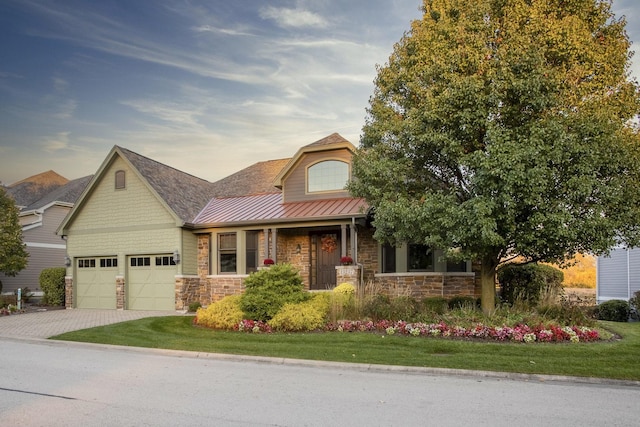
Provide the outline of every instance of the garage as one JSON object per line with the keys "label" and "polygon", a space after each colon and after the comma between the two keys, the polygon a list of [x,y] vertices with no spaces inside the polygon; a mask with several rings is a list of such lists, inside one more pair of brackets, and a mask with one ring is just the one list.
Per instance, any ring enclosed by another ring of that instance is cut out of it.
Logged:
{"label": "garage", "polygon": [[126,297],[127,301],[127,308],[133,310],[175,310],[175,277],[177,270],[171,254],[156,255],[130,256],[128,260],[127,285]]}
{"label": "garage", "polygon": [[88,257],[77,259],[76,290],[76,308],[99,309],[116,309],[116,276],[118,273],[117,257]]}

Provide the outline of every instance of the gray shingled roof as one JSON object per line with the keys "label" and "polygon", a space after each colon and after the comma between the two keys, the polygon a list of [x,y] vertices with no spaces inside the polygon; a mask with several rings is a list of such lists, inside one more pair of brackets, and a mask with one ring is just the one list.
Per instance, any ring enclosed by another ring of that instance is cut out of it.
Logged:
{"label": "gray shingled roof", "polygon": [[214,183],[215,193],[215,197],[219,198],[224,197],[237,197],[268,193],[278,193],[282,191],[273,185],[273,181],[290,159],[279,159],[277,160],[263,161],[252,165]]}
{"label": "gray shingled roof", "polygon": [[157,193],[178,216],[185,223],[190,223],[214,195],[212,183],[163,164],[122,147],[117,147],[120,151],[140,173]]}
{"label": "gray shingled roof", "polygon": [[70,181],[66,184],[53,190],[40,199],[26,207],[25,210],[33,210],[41,208],[53,202],[62,202],[74,204],[90,181],[93,176],[90,175],[85,177],[80,178]]}

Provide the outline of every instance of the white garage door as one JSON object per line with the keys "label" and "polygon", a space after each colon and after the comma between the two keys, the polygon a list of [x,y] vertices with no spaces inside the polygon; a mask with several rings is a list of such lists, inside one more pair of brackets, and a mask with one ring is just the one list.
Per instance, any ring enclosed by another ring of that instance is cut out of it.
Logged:
{"label": "white garage door", "polygon": [[176,267],[170,254],[164,254],[162,255],[156,255],[134,256],[129,257],[127,281],[127,308],[133,310],[175,310],[175,283]]}
{"label": "white garage door", "polygon": [[75,295],[77,308],[107,309],[116,309],[116,276],[118,272],[116,257],[88,257],[77,259],[76,280]]}

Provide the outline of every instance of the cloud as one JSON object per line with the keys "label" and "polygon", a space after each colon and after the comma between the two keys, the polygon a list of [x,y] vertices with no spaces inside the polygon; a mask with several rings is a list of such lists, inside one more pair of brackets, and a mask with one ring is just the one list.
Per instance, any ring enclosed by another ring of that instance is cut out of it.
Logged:
{"label": "cloud", "polygon": [[328,26],[328,22],[321,16],[309,11],[300,9],[277,8],[271,6],[260,9],[260,16],[264,19],[270,19],[276,22],[277,25],[283,28],[302,28],[306,27],[319,28],[325,28]]}
{"label": "cloud", "polygon": [[45,138],[41,145],[43,150],[47,152],[51,153],[69,148],[69,140],[70,132],[60,132],[56,134]]}

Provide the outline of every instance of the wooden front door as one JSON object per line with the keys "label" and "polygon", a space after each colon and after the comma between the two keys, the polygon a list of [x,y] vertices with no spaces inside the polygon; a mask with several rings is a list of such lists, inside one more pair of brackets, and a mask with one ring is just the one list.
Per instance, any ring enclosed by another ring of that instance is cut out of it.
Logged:
{"label": "wooden front door", "polygon": [[331,289],[336,286],[336,272],[335,267],[339,265],[340,257],[340,241],[338,232],[327,232],[312,236],[313,247],[313,251],[312,255],[314,259],[312,263],[315,268],[313,269],[310,289],[317,290]]}

